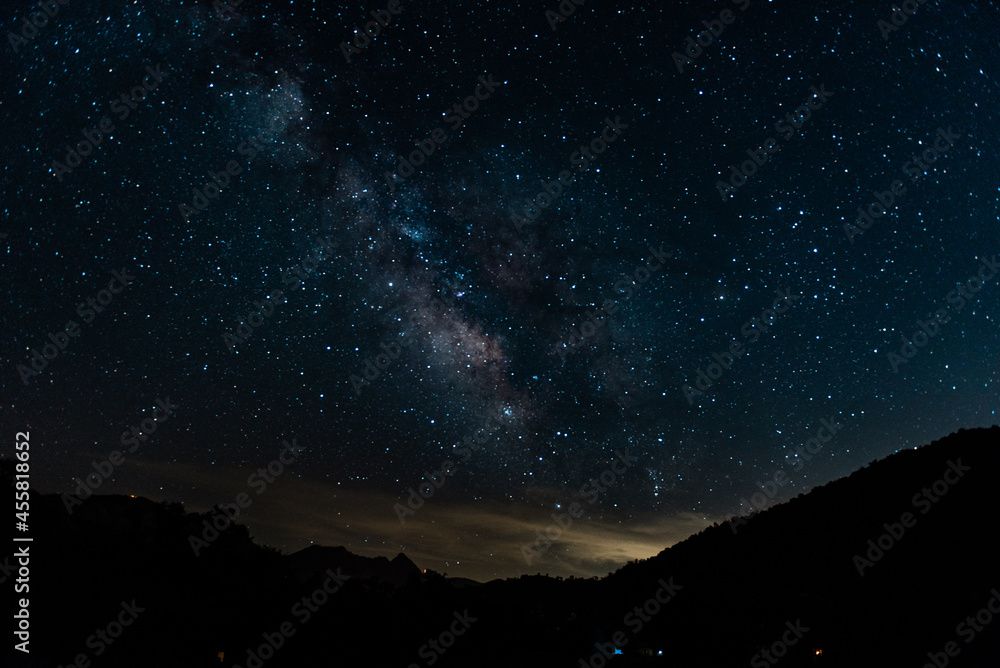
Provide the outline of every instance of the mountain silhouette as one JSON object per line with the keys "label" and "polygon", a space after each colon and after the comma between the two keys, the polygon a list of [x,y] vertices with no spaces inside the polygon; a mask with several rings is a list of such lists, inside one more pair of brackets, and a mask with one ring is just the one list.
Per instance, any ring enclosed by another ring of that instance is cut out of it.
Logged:
{"label": "mountain silhouette", "polygon": [[384,557],[371,558],[355,555],[343,547],[326,547],[314,545],[286,557],[297,581],[304,582],[321,575],[329,569],[340,569],[350,577],[365,580],[380,580],[395,587],[402,587],[409,583],[419,580],[421,572],[404,554],[400,553],[391,561]]}
{"label": "mountain silhouette", "polygon": [[[81,653],[96,666],[194,667],[348,665],[395,666],[671,666],[976,666],[1000,666],[1000,542],[996,535],[997,482],[1000,472],[1000,427],[961,431],[917,449],[902,451],[798,497],[744,519],[712,526],[651,558],[626,564],[603,579],[557,578],[533,575],[481,583],[423,571],[405,556],[368,558],[339,547],[311,546],[288,556],[254,542],[244,525],[226,524],[197,556],[190,536],[203,536],[215,513],[188,513],[179,505],[121,496],[92,496],[69,514],[58,495],[32,493],[31,602],[32,651],[29,662],[9,646],[0,652],[4,665],[70,666]],[[7,588],[16,576],[15,559],[0,559]],[[130,610],[138,611],[126,630],[106,626]],[[4,596],[5,619],[13,620],[14,600]],[[2,477],[13,483],[13,467],[4,459]]]}

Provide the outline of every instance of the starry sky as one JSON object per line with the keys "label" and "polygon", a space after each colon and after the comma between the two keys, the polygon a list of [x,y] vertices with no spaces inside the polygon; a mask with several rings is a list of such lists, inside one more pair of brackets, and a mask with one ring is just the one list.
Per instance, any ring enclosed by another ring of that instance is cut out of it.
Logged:
{"label": "starry sky", "polygon": [[[547,0],[482,3],[436,0],[394,3],[230,2],[69,0],[35,29],[25,27],[37,3],[5,3],[1,19],[7,36],[0,99],[3,312],[2,422],[8,435],[31,429],[34,487],[67,494],[116,449],[125,454],[97,492],[140,495],[203,512],[248,491],[254,502],[240,515],[258,541],[291,553],[312,543],[342,546],[368,556],[406,554],[422,567],[482,580],[528,573],[598,576],[749,509],[745,501],[780,470],[790,478],[770,503],[781,502],[901,449],[922,445],[958,429],[995,425],[1000,364],[998,202],[998,8],[996,2],[931,0],[893,22],[890,2],[728,0],[639,4],[592,0],[579,6]],[[575,501],[584,513],[529,565],[521,549]],[[247,481],[294,439],[300,455],[259,494]],[[427,477],[444,481],[413,514],[398,510]],[[802,448],[827,423],[841,426],[820,452],[806,459]],[[371,12],[386,23],[372,39],[359,35]]]}

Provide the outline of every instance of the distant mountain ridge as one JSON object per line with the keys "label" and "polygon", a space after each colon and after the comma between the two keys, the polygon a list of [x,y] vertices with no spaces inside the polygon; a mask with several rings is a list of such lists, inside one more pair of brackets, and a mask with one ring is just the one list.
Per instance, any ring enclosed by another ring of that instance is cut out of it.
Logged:
{"label": "distant mountain ridge", "polygon": [[401,587],[420,579],[421,572],[414,563],[401,552],[391,560],[381,556],[372,558],[355,555],[343,547],[327,547],[313,545],[286,557],[298,582],[304,582],[323,573],[328,569],[341,569],[350,576],[361,579],[378,579],[397,587]]}

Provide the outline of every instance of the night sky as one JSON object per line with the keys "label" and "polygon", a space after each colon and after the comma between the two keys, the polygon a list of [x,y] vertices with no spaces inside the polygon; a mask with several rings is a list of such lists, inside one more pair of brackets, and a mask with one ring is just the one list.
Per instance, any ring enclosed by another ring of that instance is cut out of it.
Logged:
{"label": "night sky", "polygon": [[[899,450],[922,445],[958,429],[996,425],[1000,365],[998,163],[1000,84],[997,3],[931,0],[895,20],[890,2],[728,0],[637,4],[590,0],[561,16],[558,1],[381,3],[132,1],[68,0],[37,29],[24,27],[38,4],[5,3],[2,15],[6,44],[0,101],[3,310],[2,422],[10,456],[15,431],[31,431],[33,485],[42,492],[69,493],[117,449],[124,456],[97,493],[134,494],[204,512],[247,491],[253,502],[240,515],[258,541],[291,553],[310,544],[340,545],[365,556],[406,554],[421,567],[482,580],[528,573],[600,575],[749,509],[746,500],[782,470],[789,478],[770,503],[786,500]],[[583,514],[530,564],[521,550],[575,502]],[[280,457],[285,440],[302,450],[271,482],[252,474]],[[443,482],[415,513],[402,510],[426,477]],[[815,455],[804,444],[830,425],[840,427]],[[388,24],[351,46],[371,12]]]}

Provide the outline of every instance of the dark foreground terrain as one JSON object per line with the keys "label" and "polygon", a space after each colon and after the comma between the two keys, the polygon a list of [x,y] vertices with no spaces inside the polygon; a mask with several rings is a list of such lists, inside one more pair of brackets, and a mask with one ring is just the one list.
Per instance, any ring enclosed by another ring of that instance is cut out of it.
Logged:
{"label": "dark foreground terrain", "polygon": [[[69,515],[57,495],[33,495],[31,660],[5,646],[1,665],[108,667],[295,666],[582,666],[765,666],[996,666],[1000,664],[1000,562],[996,513],[1000,475],[1000,427],[961,432],[919,449],[901,452],[805,495],[737,523],[714,526],[648,560],[630,563],[604,579],[554,579],[538,575],[481,584],[423,572],[406,557],[368,559],[339,548],[312,547],[290,556],[255,544],[244,526],[232,526],[196,558],[188,541],[210,515],[185,513],[181,506],[125,497],[91,497]],[[616,642],[623,653],[605,661],[596,648],[614,651]],[[4,592],[16,574],[4,560]],[[12,620],[13,606],[5,592],[5,619]]]}

